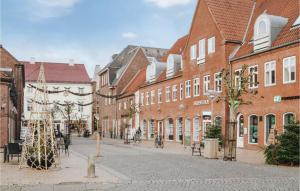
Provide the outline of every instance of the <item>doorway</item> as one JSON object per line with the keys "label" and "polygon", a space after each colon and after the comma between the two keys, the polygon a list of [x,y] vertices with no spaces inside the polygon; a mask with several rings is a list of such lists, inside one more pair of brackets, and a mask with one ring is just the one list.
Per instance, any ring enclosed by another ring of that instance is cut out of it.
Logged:
{"label": "doorway", "polygon": [[159,137],[160,135],[163,139],[164,137],[163,125],[163,121],[158,121],[158,131],[157,132]]}
{"label": "doorway", "polygon": [[244,147],[244,116],[241,114],[239,114],[237,118],[237,147],[242,148]]}

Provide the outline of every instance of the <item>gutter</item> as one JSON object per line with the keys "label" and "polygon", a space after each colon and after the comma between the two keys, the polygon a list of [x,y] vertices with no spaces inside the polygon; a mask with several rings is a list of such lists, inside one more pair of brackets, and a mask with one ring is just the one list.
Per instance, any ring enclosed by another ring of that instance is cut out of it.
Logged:
{"label": "gutter", "polygon": [[230,63],[231,62],[239,60],[253,56],[259,54],[267,52],[278,49],[283,47],[288,46],[299,43],[300,41],[300,39],[297,40],[283,44],[276,46],[270,48],[259,52],[255,52],[248,54],[244,56],[239,57],[232,59],[230,59]]}

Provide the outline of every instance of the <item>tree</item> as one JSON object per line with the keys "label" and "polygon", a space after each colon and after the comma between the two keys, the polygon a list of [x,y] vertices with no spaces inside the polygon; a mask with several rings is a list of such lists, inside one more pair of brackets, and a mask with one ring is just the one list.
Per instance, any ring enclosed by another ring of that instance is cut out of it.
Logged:
{"label": "tree", "polygon": [[219,145],[222,145],[222,141],[223,141],[221,130],[222,132],[221,126],[214,124],[209,126],[208,126],[205,133],[205,138],[207,138],[218,139],[219,141]]}
{"label": "tree", "polygon": [[[257,94],[257,91],[249,91],[248,88],[252,80],[252,73],[247,73],[247,65],[243,65],[241,69],[236,71],[237,72],[232,73],[231,69],[223,69],[220,74],[222,78],[223,85],[225,93],[225,95],[220,97],[219,100],[223,100],[229,108],[229,122],[225,128],[225,133],[224,156],[224,160],[231,159],[235,158],[236,152],[235,154],[236,148],[236,121],[238,110],[241,105],[248,105],[252,103],[250,99],[252,96]],[[245,100],[246,96],[244,95],[250,95],[250,97],[246,97],[250,100]]]}
{"label": "tree", "polygon": [[56,104],[54,106],[54,111],[61,113],[61,115],[62,115],[65,120],[66,118],[67,124],[68,134],[71,132],[69,132],[70,130],[71,118],[74,110],[75,104],[70,102],[66,102],[66,104],[61,106],[60,106]]}
{"label": "tree", "polygon": [[269,164],[282,164],[294,166],[295,165],[299,165],[299,155],[300,135],[299,137],[300,131],[300,124],[295,122],[292,123],[284,127],[285,131],[281,134],[275,137],[275,143],[270,145],[266,147],[264,154],[265,154],[266,163]]}

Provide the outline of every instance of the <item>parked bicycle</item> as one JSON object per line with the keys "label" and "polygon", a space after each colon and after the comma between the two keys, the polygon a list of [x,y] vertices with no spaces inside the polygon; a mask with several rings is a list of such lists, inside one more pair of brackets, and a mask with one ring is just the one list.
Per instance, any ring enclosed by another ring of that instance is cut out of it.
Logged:
{"label": "parked bicycle", "polygon": [[155,141],[155,147],[158,148],[158,147],[163,148],[164,147],[164,143],[163,138],[162,136],[156,136]]}

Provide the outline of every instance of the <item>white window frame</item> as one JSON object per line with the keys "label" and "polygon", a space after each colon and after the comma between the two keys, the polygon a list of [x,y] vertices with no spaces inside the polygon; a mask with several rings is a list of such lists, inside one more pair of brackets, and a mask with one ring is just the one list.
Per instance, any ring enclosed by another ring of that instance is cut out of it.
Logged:
{"label": "white window frame", "polygon": [[[222,92],[222,76],[220,76],[221,72],[217,72],[219,73],[215,73],[214,76],[214,90],[219,93]],[[220,85],[219,83],[220,81]],[[219,88],[221,89],[218,89]]]}
{"label": "white window frame", "polygon": [[196,97],[200,96],[200,78],[194,78],[193,83],[193,96]]}
{"label": "white window frame", "polygon": [[141,93],[141,98],[140,96],[141,101],[140,99],[141,105],[142,106],[144,106],[144,93]]}
{"label": "white window frame", "polygon": [[170,86],[169,86],[167,87],[166,88],[166,102],[170,102],[171,98],[171,93]]}
{"label": "white window frame", "polygon": [[[238,69],[236,70],[235,71],[234,79],[235,87],[238,87],[239,90],[241,87],[241,74],[240,76],[242,69]],[[238,72],[238,76],[237,74]]]}
{"label": "white window frame", "polygon": [[149,105],[150,101],[150,97],[149,92],[146,92],[146,105]]}
{"label": "white window frame", "polygon": [[157,90],[158,94],[158,103],[162,103],[162,89],[159,89]]}
{"label": "white window frame", "polygon": [[172,99],[173,101],[177,101],[177,85],[173,85],[172,90]]}
{"label": "white window frame", "polygon": [[151,105],[155,104],[155,90],[152,90],[151,93],[151,100],[150,98],[151,102]]}
{"label": "white window frame", "polygon": [[182,83],[180,83],[180,100],[183,100],[184,96],[184,84]]}
{"label": "white window frame", "polygon": [[[289,56],[291,57],[287,57],[283,59],[283,84],[288,84],[297,82],[296,81],[297,76],[296,61],[296,56]],[[286,65],[288,65],[289,71],[289,77],[288,81],[285,81],[285,71]],[[291,80],[291,69],[292,65],[294,66],[295,70],[295,79],[293,80]],[[293,63],[290,61],[294,60],[294,62]],[[289,61],[287,64],[286,61]]]}
{"label": "white window frame", "polygon": [[187,80],[186,82],[185,80],[185,98],[190,98],[191,96],[191,80]]}
{"label": "white window frame", "polygon": [[203,78],[203,93],[204,95],[208,95],[208,92],[210,84],[210,75],[205,75]]}
{"label": "white window frame", "polygon": [[256,116],[258,121],[257,128],[257,134],[259,130],[259,115],[255,114],[252,114],[248,116],[248,144],[254,145],[258,145],[259,141],[259,137],[257,137],[258,141],[257,139],[257,143],[254,143],[250,142],[250,121],[251,123],[250,119],[252,116]]}
{"label": "white window frame", "polygon": [[[276,85],[276,61],[273,60],[273,61],[266,62],[264,66],[264,71],[265,69],[264,73],[265,77],[264,79],[265,83],[264,82],[265,87],[275,86]],[[273,84],[272,81],[272,71],[274,71],[274,75],[275,75],[274,77],[275,81]],[[269,79],[267,79],[267,73],[268,71],[270,75],[269,74]],[[269,84],[267,84],[267,80],[269,80]],[[274,65],[274,67],[271,66]]]}
{"label": "white window frame", "polygon": [[[250,80],[249,85],[249,89],[254,89],[258,88],[258,82],[259,84],[258,77],[259,72],[258,69],[258,65],[252,65],[254,66],[250,66],[248,69],[249,75],[257,75],[257,81],[255,84],[254,79],[256,79],[252,77],[252,82],[251,80],[251,76],[249,80]],[[253,68],[257,68],[257,71],[255,73],[251,74],[251,69]]]}
{"label": "white window frame", "polygon": [[197,60],[198,65],[199,64],[203,64],[205,63],[206,51],[206,39],[204,38],[202,39],[200,39],[199,42],[199,56]]}
{"label": "white window frame", "polygon": [[195,60],[197,56],[197,46],[198,45],[194,44],[190,47],[190,60]]}
{"label": "white window frame", "polygon": [[208,39],[208,54],[216,53],[215,52],[215,36],[214,36]]}

